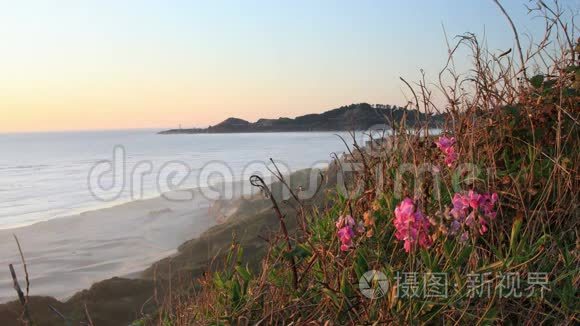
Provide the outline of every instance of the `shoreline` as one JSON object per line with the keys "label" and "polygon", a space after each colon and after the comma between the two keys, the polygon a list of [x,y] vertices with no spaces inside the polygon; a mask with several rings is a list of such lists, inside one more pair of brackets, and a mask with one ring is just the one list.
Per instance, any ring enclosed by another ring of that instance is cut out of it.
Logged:
{"label": "shoreline", "polygon": [[110,204],[108,205],[97,206],[97,205],[90,207],[76,209],[64,214],[58,215],[45,219],[33,221],[21,224],[13,225],[6,227],[0,226],[0,232],[10,230],[16,230],[22,228],[29,227],[37,224],[49,222],[60,219],[75,218],[81,215],[97,211],[102,210],[113,208],[134,202],[145,201],[155,199],[164,195],[153,195],[151,196],[147,196],[141,199],[135,199],[137,200],[130,199],[110,202]]}
{"label": "shoreline", "polygon": [[[242,193],[242,180],[236,180],[230,183],[235,191],[232,199],[224,200],[211,200],[203,197],[201,188],[182,189],[143,199],[127,201],[78,213],[36,222],[28,225],[5,229],[0,229],[0,266],[13,264],[18,274],[23,273],[21,260],[13,234],[18,237],[29,270],[32,296],[49,296],[64,301],[80,291],[112,277],[120,277],[134,279],[141,279],[146,271],[154,264],[177,254],[180,246],[187,242],[196,240],[213,227],[230,222],[230,217],[236,213],[242,200],[254,197],[256,189],[250,187],[251,193]],[[17,299],[9,273],[0,273],[0,305]],[[183,201],[171,201],[165,197],[178,192],[190,192],[192,199]],[[266,177],[267,182],[271,185],[271,177]]]}
{"label": "shoreline", "polygon": [[[61,299],[66,299],[78,291],[89,287],[94,283],[114,276],[137,277],[154,262],[176,253],[179,244],[198,236],[217,223],[216,218],[210,215],[211,202],[199,194],[193,196],[193,200],[183,201],[171,201],[162,196],[126,202],[107,207],[38,222],[25,226],[0,230],[0,265],[5,266],[12,263],[17,271],[22,270],[21,261],[12,233],[18,237],[29,270],[31,287],[31,295],[49,295]],[[9,273],[0,273],[0,304],[13,300],[16,296]],[[188,188],[192,193],[197,191]]]}
{"label": "shoreline", "polygon": [[[144,202],[152,200],[161,199],[173,193],[188,192],[198,193],[203,189],[207,189],[207,187],[196,187],[194,188],[187,188],[175,190],[169,192],[163,193],[154,192],[150,195],[146,195],[139,199],[125,199],[114,201],[100,201],[104,205],[94,205],[83,208],[73,209],[69,212],[61,215],[57,215],[46,219],[38,220],[16,225],[12,225],[8,227],[4,227],[0,226],[0,232],[11,230],[15,230],[32,226],[37,224],[49,222],[56,220],[72,218],[102,210],[110,209],[129,204],[139,202]],[[242,189],[240,185],[245,180],[232,180],[227,182],[227,184],[232,185],[233,189]],[[236,193],[236,196],[241,196],[241,193]],[[204,198],[202,194],[200,198]],[[266,179],[270,180],[268,176]]]}
{"label": "shoreline", "polygon": [[[157,292],[162,296],[167,290],[166,283],[187,281],[182,289],[186,292],[191,282],[215,267],[214,262],[221,261],[231,246],[234,238],[246,249],[242,259],[255,269],[266,250],[266,239],[279,231],[280,224],[273,211],[270,200],[254,193],[237,200],[219,202],[229,215],[222,223],[207,224],[205,228],[190,232],[179,219],[164,219],[157,226],[167,227],[165,222],[172,221],[174,232],[164,228],[165,235],[170,237],[173,242],[171,247],[155,256],[141,247],[123,245],[122,253],[126,256],[130,248],[132,257],[142,258],[133,270],[125,269],[123,273],[115,272],[78,280],[75,288],[70,287],[71,275],[77,278],[86,271],[74,271],[67,276],[60,272],[48,280],[38,276],[38,258],[54,259],[42,251],[35,257],[30,255],[30,243],[25,237],[19,236],[31,279],[28,306],[38,320],[59,324],[63,320],[47,307],[52,306],[68,316],[82,316],[84,306],[88,305],[93,318],[121,324],[125,324],[149,314],[155,314],[158,307]],[[307,197],[305,208],[323,207],[326,193],[335,190],[339,168],[338,164],[333,164],[322,170],[303,169],[294,172],[285,179],[294,190],[304,186],[305,190],[314,181],[321,186],[315,197]],[[4,284],[9,296],[0,299],[0,321],[17,320],[22,308],[12,287],[12,280],[0,279],[0,285]],[[0,260],[0,264],[14,263],[21,286],[26,286],[19,256],[15,248],[10,262]],[[290,217],[285,220],[291,233],[297,227],[295,218],[290,218],[295,212],[292,204],[280,206],[283,214]],[[274,197],[280,199],[287,197],[280,182],[270,182],[269,186]],[[120,261],[113,261],[108,264],[90,265],[86,268],[110,267]],[[0,229],[0,244],[7,239],[16,248],[13,237],[3,236]],[[55,295],[63,284],[69,286],[66,295]],[[135,221],[130,219],[125,225],[131,226],[132,232],[139,233],[142,229],[135,230]],[[43,223],[31,226],[61,224],[56,222],[69,219],[58,219]],[[151,200],[139,202],[149,202],[156,212],[160,212],[159,204]],[[118,208],[137,204],[129,203],[105,210],[118,213]],[[93,253],[97,248],[83,248],[85,253]],[[38,289],[43,287],[51,291],[47,296]],[[183,240],[179,240],[175,232],[184,232]],[[57,262],[62,265],[69,263],[65,260]],[[324,179],[319,179],[320,173],[325,173]],[[47,238],[54,238],[54,234],[49,234]],[[312,175],[318,176],[313,181]]]}

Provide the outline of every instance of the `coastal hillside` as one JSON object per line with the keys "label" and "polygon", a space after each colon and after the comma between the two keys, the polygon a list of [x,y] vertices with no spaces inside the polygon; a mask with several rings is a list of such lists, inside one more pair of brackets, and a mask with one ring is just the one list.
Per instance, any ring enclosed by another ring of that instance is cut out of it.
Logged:
{"label": "coastal hillside", "polygon": [[[560,30],[553,22],[560,21],[557,8],[543,11],[547,25],[567,37],[560,45],[558,55],[547,54],[543,43],[525,52],[518,48],[519,65],[504,54],[493,55],[473,34],[464,34],[457,45],[472,51],[474,65],[469,75],[438,87],[449,101],[439,108],[449,113],[442,134],[434,137],[405,128],[395,129],[390,137],[371,150],[352,144],[345,162],[336,160],[341,169],[355,170],[353,180],[339,193],[328,193],[325,207],[308,207],[298,197],[285,201],[272,201],[271,219],[281,221],[277,236],[263,237],[268,246],[259,264],[249,264],[244,255],[256,249],[233,236],[229,253],[216,262],[222,268],[210,270],[190,286],[174,290],[159,312],[138,320],[141,324],[164,325],[454,325],[579,325],[580,252],[579,230],[580,166],[580,65],[580,46],[563,26]],[[433,105],[431,89],[422,82],[412,91],[417,105],[426,110]],[[547,65],[544,70],[533,69],[535,61]],[[294,210],[293,215],[278,208],[287,206]],[[297,221],[294,229],[287,227],[288,221]]]}
{"label": "coastal hillside", "polygon": [[360,103],[341,107],[318,114],[311,114],[290,118],[283,117],[276,119],[260,119],[254,123],[238,118],[229,118],[218,124],[207,128],[173,129],[160,132],[160,134],[184,134],[207,133],[234,133],[259,132],[341,131],[364,130],[376,125],[386,125],[393,128],[395,122],[402,122],[411,127],[429,120],[430,126],[435,127],[442,125],[445,119],[445,114],[437,114],[433,115],[424,113],[417,110],[409,110],[401,107],[386,105],[373,105],[366,103]]}

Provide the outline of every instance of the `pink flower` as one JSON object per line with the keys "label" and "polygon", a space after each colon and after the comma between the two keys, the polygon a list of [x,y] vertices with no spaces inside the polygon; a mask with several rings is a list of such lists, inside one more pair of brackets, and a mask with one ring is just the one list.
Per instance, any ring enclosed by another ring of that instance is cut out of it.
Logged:
{"label": "pink flower", "polygon": [[431,239],[429,236],[429,221],[420,210],[416,210],[413,202],[410,198],[406,198],[395,208],[395,218],[393,222],[396,229],[395,236],[398,240],[404,241],[404,248],[406,252],[410,252],[417,244],[422,247],[426,248],[431,245]]}
{"label": "pink flower", "polygon": [[458,157],[457,152],[456,154],[455,150],[453,146],[446,151],[444,152],[445,156],[444,163],[449,167],[453,166]]}
{"label": "pink flower", "polygon": [[449,228],[448,229],[448,234],[453,235],[455,235],[460,231],[461,227],[461,222],[460,224],[457,220],[453,220],[455,221],[452,221]]}
{"label": "pink flower", "polygon": [[336,227],[340,230],[337,231],[337,235],[341,243],[340,247],[341,251],[348,251],[352,246],[352,239],[354,238],[355,234],[354,230],[355,226],[355,222],[353,217],[349,215],[344,216],[340,216],[336,223]]}
{"label": "pink flower", "polygon": [[458,157],[457,153],[455,151],[455,146],[454,148],[455,141],[455,137],[449,137],[441,136],[435,143],[440,150],[442,151],[445,157],[444,161],[447,166],[450,167],[454,164]]}
{"label": "pink flower", "polygon": [[340,250],[343,251],[348,251],[352,246],[352,240],[355,235],[354,231],[353,230],[350,226],[345,226],[340,229],[339,229],[337,233],[338,237],[341,242]]}
{"label": "pink flower", "polygon": [[355,222],[353,217],[351,215],[347,215],[345,216],[340,216],[335,225],[339,229],[343,227],[343,226],[347,226],[351,227],[351,228],[355,226]]}
{"label": "pink flower", "polygon": [[467,211],[468,205],[466,206],[464,202],[464,199],[462,195],[458,193],[455,193],[453,198],[452,201],[453,207],[450,212],[450,213],[457,221],[462,222],[464,221],[467,215]]}
{"label": "pink flower", "polygon": [[415,209],[413,201],[409,198],[407,196],[395,209],[395,216],[398,217],[405,217],[411,215],[414,211]]}
{"label": "pink flower", "polygon": [[467,201],[469,202],[469,206],[474,209],[476,209],[479,207],[480,201],[482,198],[482,196],[472,190],[470,190],[467,195]]}
{"label": "pink flower", "polygon": [[440,137],[439,137],[438,141],[435,142],[438,147],[442,150],[452,147],[455,143],[455,139],[454,137],[450,137],[442,136]]}
{"label": "pink flower", "polygon": [[494,209],[495,204],[498,200],[498,196],[496,192],[492,194],[483,194],[479,200],[479,205],[480,209],[483,213],[484,216],[489,219],[493,219],[495,218],[497,213]]}
{"label": "pink flower", "polygon": [[[489,227],[489,222],[496,217],[496,212],[494,208],[495,204],[498,200],[498,196],[496,193],[490,194],[480,194],[472,190],[465,194],[455,193],[452,202],[453,207],[450,212],[450,215],[455,219],[452,222],[453,231],[457,230],[456,222],[471,229],[476,230],[482,235],[488,231]],[[461,236],[464,238],[465,234]]]}

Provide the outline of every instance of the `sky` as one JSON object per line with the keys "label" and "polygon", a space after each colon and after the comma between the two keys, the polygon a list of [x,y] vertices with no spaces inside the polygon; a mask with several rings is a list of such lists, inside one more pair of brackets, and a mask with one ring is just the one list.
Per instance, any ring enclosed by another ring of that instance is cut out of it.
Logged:
{"label": "sky", "polygon": [[[450,38],[468,31],[485,37],[491,50],[503,51],[513,46],[511,30],[492,0],[326,1],[295,0],[291,1],[104,1],[0,1],[0,132],[145,128],[201,127],[217,123],[232,116],[254,121],[260,118],[294,117],[303,114],[321,112],[347,104],[362,102],[405,105],[407,95],[399,76],[412,81],[420,78],[420,69],[424,69],[429,79],[435,76],[448,57],[442,25]],[[504,0],[504,5],[521,31],[536,34],[542,29],[542,22],[527,15],[526,1]],[[561,3],[576,10],[580,7],[580,0],[568,0]],[[462,57],[457,64],[467,66],[469,58]]]}

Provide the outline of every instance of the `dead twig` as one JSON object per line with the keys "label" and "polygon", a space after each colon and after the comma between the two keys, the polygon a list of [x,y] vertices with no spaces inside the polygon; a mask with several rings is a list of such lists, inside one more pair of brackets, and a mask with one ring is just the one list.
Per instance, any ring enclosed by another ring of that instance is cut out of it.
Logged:
{"label": "dead twig", "polygon": [[57,315],[64,321],[65,325],[69,325],[71,324],[69,319],[64,315],[60,312],[54,307],[52,305],[48,305],[49,309],[55,313]]}
{"label": "dead twig", "polygon": [[28,299],[30,284],[29,280],[29,276],[25,259],[18,239],[14,233],[13,236],[17,244],[17,245],[23,266],[25,274],[26,288],[26,295],[22,290],[18,281],[16,273],[12,264],[9,265],[11,276],[13,280],[13,284],[14,288],[17,293],[20,302],[23,307],[23,312],[21,317],[26,325],[34,325],[30,315],[28,307]]}
{"label": "dead twig", "polygon": [[93,322],[89,313],[86,303],[84,303],[84,314],[87,321],[87,324],[90,326],[94,326]]}
{"label": "dead twig", "polygon": [[22,318],[25,324],[28,325],[33,325],[33,324],[27,305],[25,296],[21,288],[17,279],[16,273],[12,264],[9,264],[10,273],[13,280],[13,284],[14,288],[17,293],[20,302],[23,307],[23,311]]}
{"label": "dead twig", "polygon": [[500,9],[508,21],[513,32],[516,43],[517,48],[521,66],[520,68],[524,76],[525,82],[526,84],[528,80],[526,70],[526,62],[524,59],[521,44],[519,38],[519,34],[511,18],[504,8],[500,3],[498,0],[493,0]]}
{"label": "dead twig", "polygon": [[[269,188],[261,177],[257,175],[252,175],[250,178],[250,183],[254,186],[260,188],[266,197],[270,199],[273,205],[273,208],[280,222],[281,227],[287,246],[287,248],[289,255],[292,251],[292,247],[286,225],[284,221],[284,217],[280,210],[275,198],[272,194]],[[298,289],[298,276],[297,269],[295,261],[294,256],[290,255],[289,259],[291,263],[291,266],[293,274],[293,285],[294,289]]]}
{"label": "dead twig", "polygon": [[13,236],[17,244],[17,245],[23,266],[25,274],[26,288],[26,302],[28,302],[29,291],[30,287],[29,274],[27,269],[27,265],[22,251],[20,243],[16,235],[14,233]]}

